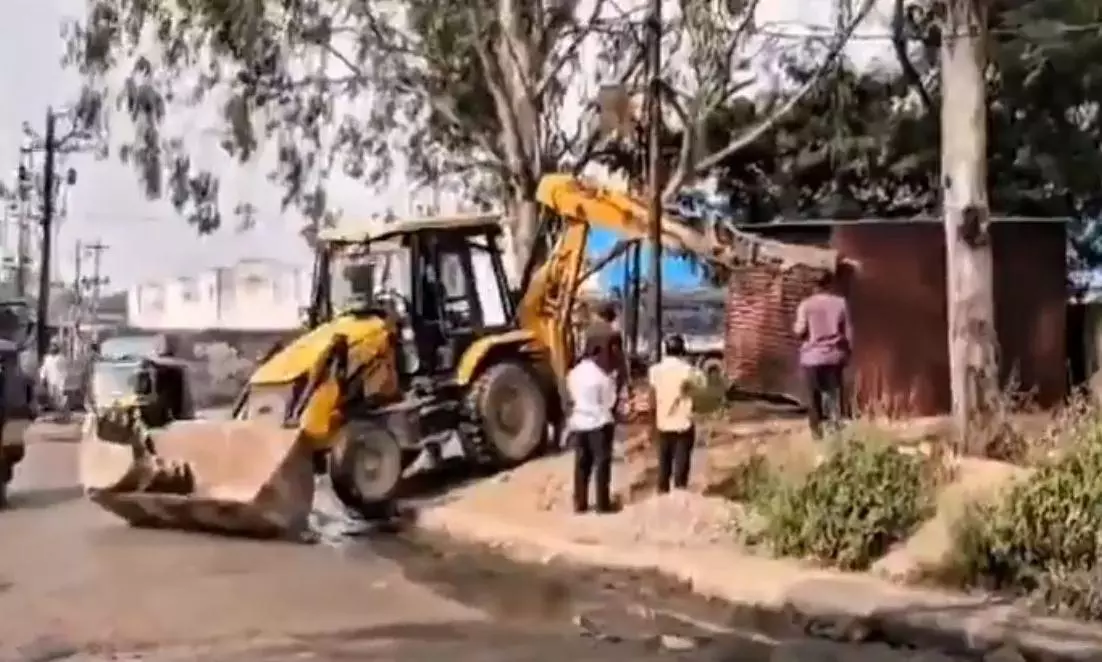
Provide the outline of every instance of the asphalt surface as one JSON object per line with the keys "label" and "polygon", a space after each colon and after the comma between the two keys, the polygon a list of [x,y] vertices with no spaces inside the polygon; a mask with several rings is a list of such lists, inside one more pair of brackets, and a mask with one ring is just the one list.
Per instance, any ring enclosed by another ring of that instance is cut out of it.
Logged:
{"label": "asphalt surface", "polygon": [[182,533],[131,529],[84,500],[77,484],[75,427],[39,425],[12,489],[10,509],[0,514],[0,662],[49,662],[55,660],[212,660],[227,661],[339,660],[454,662],[607,660],[622,656],[645,662],[670,659],[751,662],[776,659],[776,638],[737,627],[721,610],[655,578],[547,566],[536,568],[517,565],[479,550],[399,535],[370,531],[316,545],[249,541]]}

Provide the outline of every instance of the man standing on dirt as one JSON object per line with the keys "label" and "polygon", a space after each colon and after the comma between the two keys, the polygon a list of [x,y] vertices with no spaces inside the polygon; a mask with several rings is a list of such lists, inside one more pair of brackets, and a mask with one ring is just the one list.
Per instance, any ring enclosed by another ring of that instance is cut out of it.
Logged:
{"label": "man standing on dirt", "polygon": [[847,304],[844,298],[834,291],[835,280],[833,274],[825,273],[817,280],[814,292],[800,303],[797,309],[794,332],[802,341],[799,358],[809,393],[809,421],[813,438],[822,438],[824,418],[835,424],[847,414],[848,407],[845,401],[844,382],[844,370],[849,360],[853,347],[852,328]]}
{"label": "man standing on dirt", "polygon": [[705,379],[703,373],[687,361],[684,339],[680,335],[674,334],[666,338],[663,358],[649,369],[648,379],[651,392],[651,404],[655,419],[658,453],[658,480],[657,491],[661,494],[668,493],[672,482],[676,489],[686,489],[688,485],[692,451],[695,444],[694,397],[699,388],[704,387]]}
{"label": "man standing on dirt", "polygon": [[567,375],[567,387],[570,407],[567,426],[575,451],[574,486],[573,496],[575,513],[583,513],[589,510],[589,487],[593,478],[597,512],[606,513],[614,510],[611,498],[611,474],[616,388],[611,372],[609,345],[605,342],[587,341],[581,359]]}
{"label": "man standing on dirt", "polygon": [[626,358],[624,352],[623,335],[617,323],[617,309],[613,303],[602,303],[598,308],[595,315],[586,332],[585,340],[586,344],[592,343],[607,344],[610,354],[609,359],[616,383],[618,392],[627,383],[628,375]]}

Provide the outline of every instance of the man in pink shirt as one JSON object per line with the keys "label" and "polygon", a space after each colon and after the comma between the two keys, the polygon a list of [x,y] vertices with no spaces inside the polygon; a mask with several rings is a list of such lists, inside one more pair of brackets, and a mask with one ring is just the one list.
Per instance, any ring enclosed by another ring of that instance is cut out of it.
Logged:
{"label": "man in pink shirt", "polygon": [[849,360],[853,345],[852,330],[847,303],[843,297],[834,292],[834,274],[826,273],[817,280],[815,292],[801,302],[797,309],[794,332],[802,341],[799,357],[809,392],[809,418],[812,434],[815,438],[821,438],[824,419],[828,417],[835,423],[849,412],[844,391],[844,370]]}

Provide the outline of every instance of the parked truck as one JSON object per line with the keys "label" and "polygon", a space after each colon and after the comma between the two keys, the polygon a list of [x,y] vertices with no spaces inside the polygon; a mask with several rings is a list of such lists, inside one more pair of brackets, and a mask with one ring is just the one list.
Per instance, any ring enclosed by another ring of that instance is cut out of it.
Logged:
{"label": "parked truck", "polygon": [[[701,288],[689,290],[671,290],[663,293],[663,334],[677,333],[685,339],[686,347],[690,360],[713,379],[722,380],[725,375],[724,364],[725,292],[719,288]],[[644,292],[639,308],[639,333],[631,353],[640,369],[652,354],[650,340],[654,317],[650,298]],[[594,297],[594,301],[614,301],[624,312],[622,321],[630,351],[632,344],[630,302],[618,291],[614,290],[607,295]]]}

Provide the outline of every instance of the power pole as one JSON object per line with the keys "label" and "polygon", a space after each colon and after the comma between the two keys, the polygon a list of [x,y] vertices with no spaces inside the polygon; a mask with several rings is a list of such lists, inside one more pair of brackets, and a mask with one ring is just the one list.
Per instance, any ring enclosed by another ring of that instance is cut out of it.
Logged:
{"label": "power pole", "polygon": [[28,296],[28,277],[30,269],[30,226],[32,218],[30,212],[30,203],[24,206],[23,212],[18,220],[18,235],[17,239],[18,247],[16,281],[17,297],[24,298]]}
{"label": "power pole", "polygon": [[83,301],[82,290],[82,269],[83,245],[81,241],[77,240],[75,244],[74,255],[74,278],[72,286],[78,306]]}
{"label": "power pole", "polygon": [[33,151],[20,149],[20,165],[17,186],[19,205],[17,222],[15,289],[17,298],[25,299],[28,295],[27,279],[29,264],[29,229],[32,215],[34,190],[33,176],[34,160]]}
{"label": "power pole", "polygon": [[647,65],[649,81],[647,96],[646,119],[648,131],[648,163],[649,213],[651,225],[652,274],[651,313],[654,317],[653,322],[651,352],[656,363],[661,357],[663,311],[662,306],[662,234],[661,230],[662,188],[660,143],[661,121],[661,35],[662,31],[661,0],[649,0],[647,23]]}
{"label": "power pole", "polygon": [[974,454],[983,452],[977,445],[984,443],[972,432],[990,411],[998,391],[997,340],[994,324],[993,263],[990,235],[990,215],[987,192],[985,71],[986,67],[987,0],[948,0],[946,8],[944,34],[940,54],[942,97],[941,125],[942,177],[947,278],[949,368],[953,418],[964,451]]}
{"label": "power pole", "polygon": [[85,250],[92,256],[92,277],[85,280],[87,285],[91,291],[91,300],[90,309],[94,320],[98,314],[102,288],[109,283],[109,279],[101,275],[101,267],[102,253],[110,247],[98,240],[93,243],[86,245]]}
{"label": "power pole", "polygon": [[74,298],[74,309],[75,314],[74,325],[75,329],[79,333],[83,316],[82,265],[82,260],[83,246],[81,241],[77,240],[75,244],[74,255],[74,275],[72,287]]}
{"label": "power pole", "polygon": [[39,266],[39,282],[36,317],[36,348],[38,357],[45,357],[49,340],[49,303],[51,291],[51,262],[55,185],[55,161],[57,146],[56,127],[57,117],[52,107],[47,109],[44,145],[45,156],[44,161],[41,229],[42,233]]}

